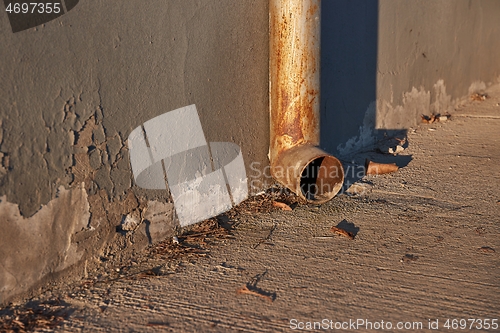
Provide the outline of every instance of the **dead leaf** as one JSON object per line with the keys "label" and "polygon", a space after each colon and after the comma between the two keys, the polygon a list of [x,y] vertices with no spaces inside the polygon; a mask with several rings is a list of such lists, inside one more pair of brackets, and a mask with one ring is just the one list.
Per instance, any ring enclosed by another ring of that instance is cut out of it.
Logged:
{"label": "dead leaf", "polygon": [[478,251],[484,253],[494,253],[496,252],[495,249],[488,246],[485,246],[478,248]]}
{"label": "dead leaf", "polygon": [[394,163],[388,164],[381,163],[378,163],[371,161],[368,159],[366,159],[365,164],[365,171],[367,175],[377,175],[391,173],[396,171],[400,168]]}
{"label": "dead leaf", "polygon": [[288,205],[286,203],[275,201],[273,201],[273,206],[279,208],[281,208],[281,210],[288,211],[292,211],[292,208]]}
{"label": "dead leaf", "polygon": [[256,296],[266,300],[272,303],[273,302],[273,298],[271,296],[266,294],[260,290],[252,290],[248,288],[248,285],[244,285],[244,286],[240,288],[237,290],[237,294],[246,294]]}
{"label": "dead leaf", "polygon": [[432,124],[433,123],[440,120],[439,119],[439,118],[435,115],[428,116],[424,115],[421,115],[421,119],[422,123]]}
{"label": "dead leaf", "polygon": [[475,93],[471,95],[470,98],[473,101],[482,101],[486,100],[489,96],[487,94],[483,93]]}
{"label": "dead leaf", "polygon": [[346,237],[352,240],[354,240],[354,236],[355,237],[353,233],[337,227],[336,226],[332,226],[331,229],[332,232],[338,235]]}

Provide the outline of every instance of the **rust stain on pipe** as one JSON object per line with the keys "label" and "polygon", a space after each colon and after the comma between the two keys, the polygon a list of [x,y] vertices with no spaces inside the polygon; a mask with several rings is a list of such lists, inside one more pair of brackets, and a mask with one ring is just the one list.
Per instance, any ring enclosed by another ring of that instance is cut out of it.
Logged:
{"label": "rust stain on pipe", "polygon": [[319,143],[320,43],[320,0],[270,0],[270,111],[271,123],[270,152],[271,172],[274,178],[308,201],[314,203],[320,203],[330,200],[340,190],[343,180],[343,170],[340,162],[334,157],[316,147]]}

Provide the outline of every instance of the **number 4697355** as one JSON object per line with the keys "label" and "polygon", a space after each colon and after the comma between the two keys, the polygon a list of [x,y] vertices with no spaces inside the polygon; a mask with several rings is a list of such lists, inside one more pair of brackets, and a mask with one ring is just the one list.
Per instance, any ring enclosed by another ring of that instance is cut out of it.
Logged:
{"label": "number 4697355", "polygon": [[6,9],[7,12],[17,14],[22,13],[26,14],[27,13],[35,14],[33,13],[44,14],[49,14],[53,13],[57,14],[61,12],[60,3],[13,3],[15,4],[9,3]]}
{"label": "number 4697355", "polygon": [[498,319],[447,319],[443,326],[447,329],[451,329],[455,330],[460,329],[475,329],[480,330],[482,329],[489,330],[490,328],[495,330],[499,328]]}

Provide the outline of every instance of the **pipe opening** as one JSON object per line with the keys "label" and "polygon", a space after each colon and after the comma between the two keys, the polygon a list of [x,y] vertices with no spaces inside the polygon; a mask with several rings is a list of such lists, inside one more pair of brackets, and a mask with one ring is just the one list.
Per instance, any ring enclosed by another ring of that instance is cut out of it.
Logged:
{"label": "pipe opening", "polygon": [[343,170],[339,161],[335,158],[331,156],[321,156],[310,161],[303,170],[301,174],[300,185],[300,189],[302,194],[308,202],[316,204],[321,204],[333,198],[340,191],[343,181]]}

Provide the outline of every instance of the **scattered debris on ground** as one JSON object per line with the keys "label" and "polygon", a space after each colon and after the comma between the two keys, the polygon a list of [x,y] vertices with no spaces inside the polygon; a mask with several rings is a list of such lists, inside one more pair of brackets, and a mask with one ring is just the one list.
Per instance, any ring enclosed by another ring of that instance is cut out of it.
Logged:
{"label": "scattered debris on ground", "polygon": [[365,171],[366,175],[378,175],[390,173],[397,171],[400,168],[394,163],[378,163],[371,161],[367,158],[365,161]]}
{"label": "scattered debris on ground", "polygon": [[331,229],[332,232],[340,236],[342,236],[348,238],[352,240],[354,240],[355,237],[354,233],[347,231],[336,226],[332,226]]}
{"label": "scattered debris on ground", "polygon": [[223,226],[221,222],[216,218],[211,218],[187,228],[181,235],[168,239],[153,246],[147,250],[147,254],[140,260],[132,260],[129,262],[120,264],[121,266],[114,269],[102,269],[108,273],[95,276],[89,277],[82,283],[81,288],[87,288],[97,284],[103,284],[125,279],[141,279],[168,275],[176,273],[182,266],[181,261],[186,262],[198,257],[207,256],[210,252],[210,246],[221,240],[233,237],[231,233],[231,226]]}
{"label": "scattered debris on ground", "polygon": [[385,140],[379,144],[376,150],[381,153],[386,154],[396,155],[403,152],[407,147],[407,139],[405,138],[402,139],[395,137],[389,140]]}
{"label": "scattered debris on ground", "polygon": [[285,203],[277,201],[273,201],[273,206],[279,208],[281,208],[281,210],[288,211],[292,211],[292,208],[288,205]]}
{"label": "scattered debris on ground", "polygon": [[223,226],[221,222],[218,218],[211,218],[200,223],[196,224],[191,227],[181,235],[178,238],[181,244],[188,242],[188,243],[205,244],[212,239],[231,237],[231,229],[232,229],[230,225]]}
{"label": "scattered debris on ground", "polygon": [[[100,277],[92,277],[83,282],[83,287],[88,287],[94,284],[108,283],[122,279],[139,279],[175,274],[181,266],[178,261],[189,261],[197,257],[208,256],[211,246],[225,239],[233,239],[232,230],[235,223],[234,218],[239,215],[254,215],[258,213],[269,212],[277,209],[292,210],[299,202],[299,198],[287,189],[275,187],[258,196],[252,197],[225,213],[185,228],[182,233],[155,245],[148,249],[147,257],[141,262],[130,262]],[[272,231],[269,236],[256,246],[268,241]],[[127,226],[131,223],[121,223]],[[144,266],[149,267],[144,270]]]}
{"label": "scattered debris on ground", "polygon": [[[184,266],[185,262],[191,262],[194,258],[209,255],[211,246],[222,240],[233,238],[232,231],[237,216],[270,212],[278,209],[290,211],[299,204],[300,199],[288,189],[280,187],[274,187],[260,195],[252,197],[225,213],[183,229],[182,233],[150,247],[145,256],[124,262],[112,258],[103,260],[103,267],[93,274],[89,274],[73,292],[63,296],[71,299],[82,297],[96,285],[109,284],[121,280],[147,279],[175,274]],[[0,332],[26,332],[35,329],[52,329],[64,321],[67,315],[54,306],[42,305],[35,308],[28,307],[27,302],[23,307],[7,307],[0,310]],[[130,215],[124,216],[119,229],[124,232],[135,230],[138,224],[139,217]],[[241,288],[238,293],[254,294],[273,302],[273,295],[249,284],[246,288]],[[276,225],[274,225],[269,234],[259,245],[269,240]],[[154,322],[151,326],[157,326]],[[67,310],[68,306],[62,308]]]}
{"label": "scattered debris on ground", "polygon": [[431,124],[435,122],[437,118],[435,115],[427,116],[422,114],[421,116],[422,122],[423,123]]}
{"label": "scattered debris on ground", "polygon": [[292,209],[301,202],[300,198],[288,189],[281,187],[275,187],[259,195],[250,197],[229,211],[225,213],[230,219],[238,215],[254,215],[257,213],[267,213],[282,207],[280,203],[286,204],[288,206]]}
{"label": "scattered debris on ground", "polygon": [[401,260],[400,261],[400,262],[409,263],[418,260],[419,258],[418,256],[411,254],[405,254]]}
{"label": "scattered debris on ground", "polygon": [[256,296],[266,300],[272,303],[273,299],[272,294],[266,292],[258,288],[256,288],[247,284],[236,290],[237,294],[244,294]]}
{"label": "scattered debris on ground", "polygon": [[230,225],[223,227],[217,218],[212,218],[194,225],[180,235],[159,243],[150,249],[149,252],[150,256],[156,257],[159,256],[166,259],[177,259],[182,256],[190,255],[199,256],[205,256],[209,251],[205,246],[209,244],[225,238],[232,238]]}
{"label": "scattered debris on ground", "polygon": [[405,149],[402,145],[398,144],[396,145],[392,145],[390,146],[386,145],[378,147],[377,151],[384,154],[389,154],[396,155],[404,151]]}
{"label": "scattered debris on ground", "polygon": [[488,246],[485,246],[478,248],[478,251],[482,253],[494,253],[496,252],[494,248]]}
{"label": "scattered debris on ground", "polygon": [[70,314],[71,310],[68,304],[59,300],[40,303],[28,303],[23,305],[15,306],[12,305],[0,310],[0,332],[5,333],[17,332],[21,333],[44,329],[54,329],[62,323]]}
{"label": "scattered debris on ground", "polygon": [[490,97],[487,94],[483,93],[475,93],[471,95],[470,98],[473,101],[483,101]]}
{"label": "scattered debris on ground", "polygon": [[421,115],[421,122],[427,124],[431,124],[435,122],[444,122],[450,119],[451,117],[451,115],[447,114],[444,115],[438,114],[435,115],[433,114],[429,116],[425,115]]}

